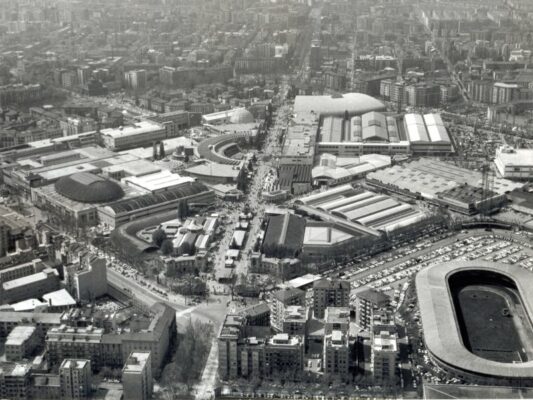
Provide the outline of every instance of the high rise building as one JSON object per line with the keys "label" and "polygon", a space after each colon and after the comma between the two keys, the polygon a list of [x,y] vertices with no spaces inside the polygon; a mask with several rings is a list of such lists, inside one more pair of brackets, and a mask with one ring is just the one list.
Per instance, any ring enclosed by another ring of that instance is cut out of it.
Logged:
{"label": "high rise building", "polygon": [[124,398],[134,400],[146,400],[152,398],[153,388],[153,380],[151,366],[150,352],[132,352],[126,361],[122,372],[122,380],[124,391]]}
{"label": "high rise building", "polygon": [[348,281],[338,280],[332,280],[322,279],[313,283],[313,314],[316,319],[324,319],[326,308],[329,307],[349,307],[349,301],[350,285]]}
{"label": "high rise building", "polygon": [[390,298],[384,294],[371,288],[363,288],[355,294],[355,323],[361,328],[365,329],[370,328],[374,311],[386,307],[390,304]]}
{"label": "high rise building", "polygon": [[270,320],[272,328],[279,332],[283,331],[283,319],[285,315],[285,311],[288,306],[305,306],[305,292],[299,289],[282,289],[272,293],[271,310],[271,315]]}
{"label": "high rise building", "polygon": [[77,400],[88,399],[91,395],[91,380],[92,376],[91,369],[91,364],[89,360],[83,359],[64,359],[59,369],[60,384],[61,395],[62,399]]}
{"label": "high rise building", "polygon": [[104,258],[92,257],[90,258],[84,258],[80,259],[79,263],[69,265],[65,267],[65,280],[67,283],[67,289],[76,300],[81,301],[91,301],[106,294],[107,292],[107,272],[106,261]]}
{"label": "high rise building", "polygon": [[238,343],[244,330],[244,319],[242,316],[231,314],[227,314],[224,322],[222,325],[218,335],[219,373],[220,378],[224,380],[237,378],[239,375],[239,364]]}
{"label": "high rise building", "polygon": [[82,66],[77,69],[77,79],[79,86],[83,86],[88,83],[91,76],[91,68],[88,66]]}
{"label": "high rise building", "polygon": [[323,356],[323,365],[324,373],[329,374],[335,374],[344,375],[348,373],[350,360],[350,351],[348,334],[338,330],[334,330],[330,333],[325,335],[324,339]]}
{"label": "high rise building", "polygon": [[297,373],[303,370],[304,362],[304,341],[303,337],[298,335],[292,336],[284,333],[280,333],[270,338],[265,345],[265,359],[264,370],[266,375],[275,375],[289,373]]}
{"label": "high rise building", "polygon": [[397,336],[386,331],[372,334],[371,363],[375,385],[391,384],[395,383],[396,360],[398,355],[398,341]]}
{"label": "high rise building", "polygon": [[310,55],[309,61],[310,59],[310,66],[313,71],[317,71],[320,69],[322,62],[321,45],[320,41],[316,40],[314,40],[311,45]]}
{"label": "high rise building", "polygon": [[147,75],[146,70],[143,69],[139,70],[135,70],[129,71],[125,73],[125,82],[127,87],[134,90],[138,90],[146,88],[147,80]]}

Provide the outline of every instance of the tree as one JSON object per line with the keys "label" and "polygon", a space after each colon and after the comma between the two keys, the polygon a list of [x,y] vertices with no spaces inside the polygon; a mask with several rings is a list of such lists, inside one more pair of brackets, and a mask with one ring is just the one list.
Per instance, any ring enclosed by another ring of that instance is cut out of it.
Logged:
{"label": "tree", "polygon": [[189,213],[188,204],[186,200],[180,200],[178,204],[178,219],[183,220],[185,220],[187,217]]}
{"label": "tree", "polygon": [[162,142],[160,142],[159,155],[159,156],[161,159],[165,157],[166,156],[165,151],[164,143]]}
{"label": "tree", "polygon": [[156,229],[152,234],[152,243],[158,247],[162,247],[161,246],[163,242],[167,237],[165,231],[161,229]]}
{"label": "tree", "polygon": [[161,251],[163,254],[168,256],[168,255],[172,254],[173,250],[173,246],[172,241],[168,239],[164,239],[161,245]]}
{"label": "tree", "polygon": [[157,149],[157,145],[155,141],[153,144],[153,160],[157,160],[158,158]]}

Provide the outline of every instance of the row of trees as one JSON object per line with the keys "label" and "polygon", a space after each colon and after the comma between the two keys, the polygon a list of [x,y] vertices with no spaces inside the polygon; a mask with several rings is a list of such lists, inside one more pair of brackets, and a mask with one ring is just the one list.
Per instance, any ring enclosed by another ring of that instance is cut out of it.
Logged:
{"label": "row of trees", "polygon": [[211,324],[197,321],[193,322],[191,321],[188,325],[183,335],[179,338],[179,342],[177,350],[172,361],[165,369],[163,375],[163,383],[171,389],[175,393],[180,391],[180,386],[184,386],[188,392],[192,387],[200,378],[212,345],[213,329]]}

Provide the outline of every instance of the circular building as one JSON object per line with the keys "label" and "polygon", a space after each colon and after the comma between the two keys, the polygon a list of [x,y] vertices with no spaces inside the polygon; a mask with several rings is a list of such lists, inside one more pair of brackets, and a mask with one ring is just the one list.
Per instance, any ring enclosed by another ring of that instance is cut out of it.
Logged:
{"label": "circular building", "polygon": [[419,272],[416,278],[416,286],[425,343],[430,357],[438,365],[451,374],[470,383],[486,385],[533,386],[533,327],[531,321],[533,314],[533,296],[530,289],[533,285],[533,273],[518,266],[478,261],[461,262],[457,261],[432,266]]}
{"label": "circular building", "polygon": [[242,109],[238,109],[231,115],[230,119],[230,123],[233,124],[243,124],[254,123],[255,121],[254,116],[247,110],[243,108]]}
{"label": "circular building", "polygon": [[63,177],[55,183],[55,188],[58,193],[67,198],[82,203],[106,203],[121,199],[124,195],[124,191],[117,183],[94,174],[85,172],[81,172],[68,176]]}

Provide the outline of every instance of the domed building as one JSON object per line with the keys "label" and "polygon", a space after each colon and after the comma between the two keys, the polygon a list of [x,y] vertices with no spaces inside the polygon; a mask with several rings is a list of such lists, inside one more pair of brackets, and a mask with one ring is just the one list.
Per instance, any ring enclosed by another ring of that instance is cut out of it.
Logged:
{"label": "domed building", "polygon": [[91,173],[83,172],[63,177],[55,183],[55,190],[61,195],[71,200],[82,203],[106,203],[121,199],[124,195],[124,192],[120,185],[112,181]]}
{"label": "domed building", "polygon": [[234,111],[230,118],[230,123],[233,124],[243,124],[254,123],[255,121],[254,117],[251,112],[250,112],[244,108],[241,108]]}

